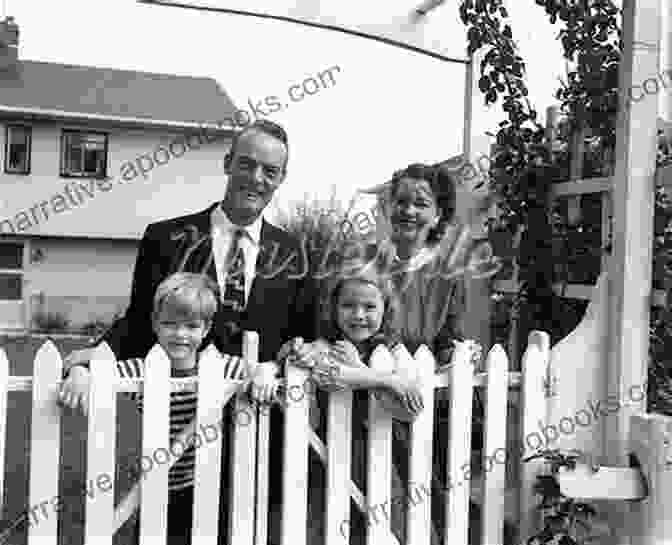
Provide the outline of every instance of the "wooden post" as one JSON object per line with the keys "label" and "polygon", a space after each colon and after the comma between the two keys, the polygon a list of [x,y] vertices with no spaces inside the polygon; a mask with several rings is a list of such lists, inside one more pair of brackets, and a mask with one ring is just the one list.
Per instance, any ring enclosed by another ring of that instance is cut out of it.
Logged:
{"label": "wooden post", "polygon": [[[610,310],[607,393],[622,401],[622,409],[605,421],[605,451],[608,465],[617,466],[627,465],[626,457],[630,418],[634,411],[645,409],[646,398],[636,400],[627,398],[631,387],[643,385],[646,378],[648,357],[648,329],[651,288],[654,181],[656,150],[656,124],[658,101],[655,95],[642,95],[643,84],[648,78],[657,79],[660,36],[660,0],[629,0],[623,6],[623,35],[624,49],[620,67],[620,92],[621,104],[617,126],[616,163],[613,192],[614,204],[614,221],[613,254],[609,269],[611,274],[609,290]],[[612,519],[616,535],[622,536],[620,543],[630,543],[622,526],[626,514],[620,509]]]}

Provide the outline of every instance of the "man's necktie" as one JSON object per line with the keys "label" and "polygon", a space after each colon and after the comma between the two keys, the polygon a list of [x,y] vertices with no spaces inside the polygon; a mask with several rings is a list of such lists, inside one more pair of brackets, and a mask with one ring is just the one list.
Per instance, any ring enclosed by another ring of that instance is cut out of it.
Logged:
{"label": "man's necktie", "polygon": [[232,243],[225,263],[226,271],[225,289],[222,303],[224,307],[235,312],[241,312],[245,307],[245,262],[241,242],[244,232],[242,229],[236,229],[233,235]]}

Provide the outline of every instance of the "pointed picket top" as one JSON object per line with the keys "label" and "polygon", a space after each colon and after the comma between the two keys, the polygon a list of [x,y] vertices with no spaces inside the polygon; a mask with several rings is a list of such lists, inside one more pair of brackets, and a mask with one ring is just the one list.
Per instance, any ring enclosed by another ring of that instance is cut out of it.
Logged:
{"label": "pointed picket top", "polygon": [[393,372],[396,368],[396,362],[390,350],[384,344],[378,344],[372,352],[369,362],[370,367],[382,372]]}
{"label": "pointed picket top", "polygon": [[413,357],[416,362],[417,376],[424,380],[430,379],[435,375],[436,359],[434,355],[427,345],[423,344],[414,353]]}
{"label": "pointed picket top", "polygon": [[[5,467],[6,428],[7,418],[7,397],[8,393],[9,363],[6,353],[2,347],[0,347],[0,469]],[[3,507],[4,489],[4,471],[0,471],[0,511]]]}
{"label": "pointed picket top", "polygon": [[391,351],[394,361],[396,371],[412,379],[417,379],[418,375],[418,371],[416,362],[414,356],[412,356],[404,344],[398,344],[393,347]]}
{"label": "pointed picket top", "polygon": [[[58,496],[58,479],[59,475],[61,407],[58,403],[59,384],[62,377],[63,363],[59,352],[52,340],[46,340],[39,349],[34,360],[32,403],[32,417],[30,447],[29,505],[35,505]],[[57,516],[39,518],[39,523],[30,524],[28,534],[28,543],[31,544],[39,541],[40,545],[57,545]]]}

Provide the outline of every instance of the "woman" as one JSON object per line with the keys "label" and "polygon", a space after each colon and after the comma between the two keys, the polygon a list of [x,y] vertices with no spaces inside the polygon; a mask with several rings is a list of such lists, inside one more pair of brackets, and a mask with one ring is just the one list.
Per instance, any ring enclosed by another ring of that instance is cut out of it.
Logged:
{"label": "woman", "polygon": [[461,323],[465,302],[464,278],[460,271],[466,252],[464,232],[452,224],[455,212],[456,184],[453,176],[440,168],[413,163],[403,170],[396,172],[388,184],[387,195],[383,196],[385,213],[390,229],[389,239],[383,245],[388,245],[387,266],[391,273],[403,311],[401,326],[403,342],[412,353],[422,344],[427,345],[437,357],[439,364],[449,363],[454,340],[463,339]]}

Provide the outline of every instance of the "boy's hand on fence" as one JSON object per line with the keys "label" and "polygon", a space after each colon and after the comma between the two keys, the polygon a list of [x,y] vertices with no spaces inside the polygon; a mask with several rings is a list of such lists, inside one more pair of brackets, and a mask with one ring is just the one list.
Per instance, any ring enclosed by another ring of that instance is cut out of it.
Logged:
{"label": "boy's hand on fence", "polygon": [[62,385],[59,394],[59,400],[62,406],[81,411],[84,415],[88,415],[90,384],[90,373],[85,367],[77,366],[71,369],[67,378]]}
{"label": "boy's hand on fence", "polygon": [[75,350],[70,353],[64,360],[64,365],[66,370],[67,370],[76,365],[80,365],[88,363],[92,359],[94,348],[85,348],[83,349]]}
{"label": "boy's hand on fence", "polygon": [[274,362],[258,363],[253,371],[250,386],[250,396],[254,402],[265,404],[271,403],[274,398],[278,385],[276,377],[278,370]]}
{"label": "boy's hand on fence", "polygon": [[284,343],[279,350],[277,356],[277,360],[281,362],[294,353],[304,345],[303,337],[296,337]]}

